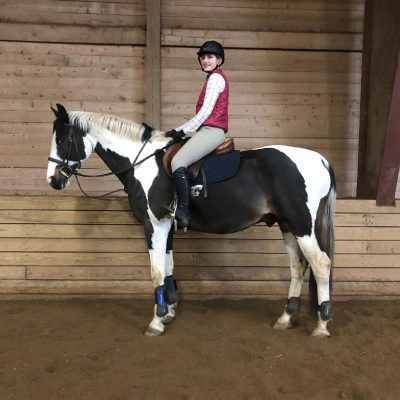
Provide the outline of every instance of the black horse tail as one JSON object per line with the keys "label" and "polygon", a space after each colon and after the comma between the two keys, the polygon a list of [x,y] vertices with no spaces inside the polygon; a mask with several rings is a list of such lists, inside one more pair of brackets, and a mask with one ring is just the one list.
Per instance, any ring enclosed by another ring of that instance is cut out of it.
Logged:
{"label": "black horse tail", "polygon": [[[320,249],[325,252],[331,261],[329,282],[330,294],[331,297],[332,289],[334,258],[335,241],[334,230],[334,216],[336,196],[336,180],[334,171],[331,165],[326,165],[324,161],[323,163],[329,172],[330,178],[330,188],[328,194],[321,201],[318,211],[315,223],[315,233]],[[315,278],[311,268],[310,267],[309,288],[309,293],[310,307],[312,312],[316,312],[318,308],[317,286]]]}

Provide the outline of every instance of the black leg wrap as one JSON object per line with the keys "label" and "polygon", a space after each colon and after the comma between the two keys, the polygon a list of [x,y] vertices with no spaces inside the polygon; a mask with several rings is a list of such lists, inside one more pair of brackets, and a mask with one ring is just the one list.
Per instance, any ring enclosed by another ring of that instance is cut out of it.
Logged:
{"label": "black leg wrap", "polygon": [[168,312],[168,306],[166,302],[166,291],[164,286],[159,286],[155,288],[155,304],[157,305],[156,314],[158,317],[162,317],[166,315]]}
{"label": "black leg wrap", "polygon": [[318,311],[320,312],[321,318],[324,321],[328,321],[330,320],[332,315],[331,310],[330,302],[328,301],[326,301],[322,303],[318,307]]}
{"label": "black leg wrap", "polygon": [[298,297],[292,297],[287,300],[285,311],[290,315],[293,315],[297,313],[300,309],[300,298]]}
{"label": "black leg wrap", "polygon": [[164,283],[166,291],[166,301],[169,305],[177,303],[178,299],[177,292],[177,284],[172,275],[165,277]]}

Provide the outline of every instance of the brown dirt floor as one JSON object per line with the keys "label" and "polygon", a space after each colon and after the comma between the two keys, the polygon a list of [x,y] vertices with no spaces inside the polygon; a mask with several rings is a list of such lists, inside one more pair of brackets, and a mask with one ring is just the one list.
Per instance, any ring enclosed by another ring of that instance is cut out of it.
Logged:
{"label": "brown dirt floor", "polygon": [[152,302],[144,300],[43,300],[27,301],[0,301],[0,400],[68,400],[182,399],[283,399],[288,400],[315,399],[396,400],[400,398],[400,301],[351,301],[334,303],[334,320],[330,323],[331,339],[319,339],[309,336],[315,324],[303,304],[298,327],[287,331],[274,331],[272,325],[283,309],[284,301],[256,300],[239,300],[181,301],[176,319],[161,337],[147,338],[143,334],[152,312]]}

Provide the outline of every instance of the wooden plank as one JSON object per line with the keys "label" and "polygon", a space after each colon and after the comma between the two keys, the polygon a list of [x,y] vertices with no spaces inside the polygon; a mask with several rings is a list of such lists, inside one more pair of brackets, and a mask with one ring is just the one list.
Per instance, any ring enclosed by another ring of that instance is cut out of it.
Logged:
{"label": "wooden plank", "polygon": [[[70,61],[65,65],[70,66],[76,66],[77,62],[86,60],[93,57],[120,57],[120,67],[124,58],[128,57],[134,60],[138,58],[144,57],[145,51],[144,47],[138,46],[126,46],[98,44],[94,45],[82,43],[78,45],[74,44],[58,43],[48,43],[24,42],[0,41],[0,48],[1,51],[0,56],[2,61],[14,62],[16,60],[25,61],[25,64],[35,64],[36,61],[46,62],[46,66],[48,60],[52,60],[57,56],[62,56],[65,61]],[[98,63],[93,63],[93,65],[98,65]],[[97,61],[102,61],[98,58]]]}
{"label": "wooden plank", "polygon": [[26,278],[26,269],[25,267],[17,266],[6,266],[0,265],[0,281],[3,280],[22,280]]}
{"label": "wooden plank", "polygon": [[375,200],[355,199],[340,199],[336,204],[336,213],[362,214],[367,213],[372,213],[376,214],[380,213],[389,214],[400,214],[400,201],[396,199],[395,205],[385,207],[377,206]]}
{"label": "wooden plank", "polygon": [[125,27],[99,27],[93,30],[93,27],[77,26],[66,26],[40,23],[40,25],[27,23],[20,25],[14,23],[2,22],[0,25],[0,36],[11,41],[22,41],[41,42],[45,41],[71,43],[81,43],[84,36],[86,43],[113,44],[112,43],[130,45],[144,45],[145,41],[145,33],[144,28],[136,28],[128,29]]}
{"label": "wooden plank", "polygon": [[[231,49],[227,49],[227,59],[224,68],[227,71],[255,71],[259,70],[264,71],[275,70],[288,71],[305,71],[321,72],[325,71],[340,72],[360,72],[362,62],[362,58],[360,54],[353,52],[295,51]],[[195,71],[199,71],[198,76],[205,78],[200,71],[195,55],[197,50],[194,48],[182,48],[168,47],[162,49],[161,53],[162,57],[163,68]]]}
{"label": "wooden plank", "polygon": [[[18,6],[2,8],[2,18],[9,23],[19,26],[19,30],[24,30],[24,24],[29,23],[33,25],[41,25],[54,26],[55,17],[58,24],[70,26],[70,28],[81,27],[89,27],[93,29],[98,29],[99,27],[116,28],[145,28],[145,16],[143,12],[138,13],[134,11],[129,14],[131,15],[111,13],[91,13],[87,12],[83,13],[72,11],[74,12],[67,11],[57,12],[57,10],[52,10],[46,7],[42,7],[38,4],[31,8],[22,8]],[[39,41],[44,41],[45,37],[41,36]]]}
{"label": "wooden plank", "polygon": [[400,214],[337,214],[335,218],[336,224],[343,226],[372,226],[391,227],[400,225]]}
{"label": "wooden plank", "polygon": [[328,11],[332,10],[341,11],[357,11],[362,12],[364,8],[364,1],[362,0],[335,1],[315,0],[291,0],[283,2],[280,0],[270,0],[266,2],[263,0],[164,0],[164,4],[171,6],[192,6],[213,7],[231,8],[229,7],[249,9],[273,9],[285,11],[286,10],[323,10]]}
{"label": "wooden plank", "polygon": [[[0,196],[0,208],[14,210],[23,209],[38,210],[42,209],[51,210],[73,210],[77,211],[90,210],[122,210],[129,211],[129,206],[127,198],[123,199],[111,197],[107,199],[94,199],[82,197],[78,198],[74,197],[59,197],[55,199],[48,199],[47,196]],[[377,214],[383,213],[384,214],[400,214],[400,202],[398,199],[395,207],[378,207],[374,200],[346,199],[338,199],[336,203],[336,212],[344,214],[366,214],[370,213]]]}
{"label": "wooden plank", "polygon": [[43,210],[39,213],[33,213],[29,210],[3,210],[1,219],[3,223],[40,223],[45,224],[51,222],[51,224],[66,224],[70,225],[77,224],[87,224],[91,225],[104,224],[132,224],[136,222],[130,212],[123,211],[98,211],[88,210],[83,213],[78,213],[74,211],[65,210],[63,211],[53,210],[51,211]]}
{"label": "wooden plank", "polygon": [[[115,293],[135,295],[136,294],[148,294],[153,292],[150,281],[66,281],[26,280],[28,281],[9,280],[5,281],[0,281],[0,293],[33,293],[41,294],[45,293],[49,294],[54,293],[78,294]],[[237,284],[240,282],[225,282],[224,287],[213,282],[209,282],[206,286],[200,285],[195,281],[180,281],[180,294],[191,293],[199,294],[203,293],[224,295],[236,293],[237,295],[260,294],[274,294],[287,295],[287,282],[243,282],[243,284]]]}
{"label": "wooden plank", "polygon": [[96,225],[95,227],[92,225],[64,225],[60,224],[56,225],[46,224],[28,224],[24,223],[18,224],[8,224],[0,223],[0,237],[17,238],[43,238],[57,240],[60,238],[66,239],[71,238],[86,238],[101,239],[105,238],[116,239],[135,239],[144,237],[143,229],[142,226],[136,224],[130,225]]}
{"label": "wooden plank", "polygon": [[[9,252],[5,251],[1,253],[2,258],[1,265],[8,266],[30,266],[35,265],[46,266],[73,265],[104,266],[149,266],[149,257],[147,253],[84,253],[32,252]],[[212,253],[178,253],[174,255],[175,266],[243,266],[247,265],[258,266],[271,266],[276,267],[288,265],[287,254],[261,254],[251,255],[238,253],[234,254],[221,253],[218,258]],[[365,262],[372,263],[375,259],[365,259]],[[361,261],[359,261],[355,266],[360,266]]]}
{"label": "wooden plank", "polygon": [[53,13],[70,13],[92,15],[90,14],[111,15],[145,15],[145,3],[143,0],[127,1],[111,1],[107,0],[99,1],[100,0],[92,1],[79,0],[73,2],[66,0],[58,0],[56,3],[51,0],[43,0],[39,3],[32,2],[31,0],[19,0],[17,4],[10,0],[1,0],[0,3],[5,10],[14,10],[14,13],[19,11],[21,12],[28,11],[27,16],[28,18],[30,12],[36,10],[44,12],[47,11]]}
{"label": "wooden plank", "polygon": [[321,50],[336,50],[361,51],[362,47],[362,34],[358,33],[332,33],[286,32],[238,31],[210,30],[206,31],[202,30],[171,28],[162,28],[161,44],[164,46],[171,46],[200,47],[202,43],[212,37],[224,44],[225,48],[238,48],[281,49],[300,50],[304,49]]}
{"label": "wooden plank", "polygon": [[[205,238],[196,239],[196,242],[185,239],[175,238],[174,243],[174,253],[192,252],[201,253],[275,253],[286,254],[286,250],[284,245],[283,240],[261,240],[221,239],[217,241],[214,239]],[[56,240],[51,241],[51,252],[81,252],[83,253],[96,252],[127,252],[131,253],[147,251],[147,246],[143,236],[138,240],[120,238],[114,239],[109,238],[93,239],[83,238]],[[49,241],[42,238],[0,238],[0,249],[6,249],[10,252],[45,252],[49,247]],[[396,247],[395,242],[392,246],[388,246],[394,254]]]}
{"label": "wooden plank", "polygon": [[[150,267],[132,267],[128,266],[122,267],[118,266],[108,267],[78,266],[58,266],[55,268],[51,266],[31,266],[27,268],[27,274],[26,278],[30,280],[99,280],[135,280],[135,281],[151,279]],[[174,271],[174,277],[179,280],[202,281],[286,281],[289,288],[290,276],[290,271],[288,267],[253,267],[249,266],[243,267],[211,267],[176,267]],[[395,268],[335,268],[334,275],[334,290],[337,282],[396,282],[400,281],[400,270]],[[22,267],[1,267],[0,272],[1,275],[4,268],[13,268],[8,277],[3,279],[22,279],[24,276],[19,277],[13,272],[15,268],[24,268]],[[305,280],[308,281],[308,272]]]}
{"label": "wooden plank", "polygon": [[[148,253],[105,253],[39,252],[9,252],[5,251],[1,253],[2,259],[1,265],[8,266],[51,266],[55,267],[65,265],[110,266],[149,266]],[[176,266],[203,267],[207,266],[224,267],[244,267],[248,266],[259,267],[286,267],[288,264],[288,258],[286,254],[270,254],[220,253],[217,258],[214,253],[194,253],[176,253],[174,258]],[[342,267],[353,268],[400,268],[400,257],[396,254],[337,254],[335,257],[335,266],[338,268]]]}
{"label": "wooden plank", "polygon": [[[61,281],[31,280],[27,281],[19,280],[0,281],[0,294],[53,294],[86,295],[123,294],[132,296],[143,295],[151,297],[153,292],[150,281]],[[210,282],[200,285],[195,281],[180,281],[180,292],[182,297],[191,294],[197,298],[206,296],[213,297],[237,297],[276,296],[287,298],[287,282],[250,282],[246,281],[240,282]],[[339,282],[334,286],[340,296],[366,296],[370,297],[383,295],[390,296],[398,296],[400,289],[400,282],[366,282],[362,283],[346,282]],[[308,294],[305,286],[303,295]]]}
{"label": "wooden plank", "polygon": [[[85,237],[78,229],[74,238],[64,237],[60,241],[54,232],[51,241],[42,237],[37,237],[33,234],[26,237],[0,237],[0,249],[5,249],[10,252],[42,252],[47,250],[51,242],[51,252],[80,252],[84,253],[91,252],[122,252],[131,253],[148,251],[143,234],[139,231],[136,238],[128,237],[108,237],[90,238]],[[282,238],[272,239],[260,239],[248,239],[245,234],[243,238],[221,237],[217,240],[210,238],[208,234],[203,234],[194,241],[187,238],[183,239],[176,237],[174,241],[174,253],[188,252],[205,253],[235,253],[258,254],[262,253],[287,254]],[[353,253],[362,254],[400,254],[400,243],[396,241],[371,241],[353,239],[353,241],[336,241],[335,254],[349,254]],[[103,233],[102,226],[99,233]],[[50,225],[46,228],[51,230]]]}
{"label": "wooden plank", "polygon": [[289,10],[259,9],[227,9],[220,7],[209,8],[200,6],[182,7],[173,6],[169,7],[163,2],[162,13],[162,28],[177,28],[215,30],[268,31],[305,32],[354,32],[361,33],[363,30],[363,12],[356,11],[348,12],[333,11],[329,12],[329,18],[326,18],[326,10]]}
{"label": "wooden plank", "polygon": [[58,197],[60,198],[50,200],[45,197],[31,196],[0,196],[0,209],[4,210],[9,209],[14,210],[18,209],[33,210],[73,210],[77,212],[85,210],[112,210],[131,211],[127,197],[123,199],[119,198],[96,199],[81,197]]}

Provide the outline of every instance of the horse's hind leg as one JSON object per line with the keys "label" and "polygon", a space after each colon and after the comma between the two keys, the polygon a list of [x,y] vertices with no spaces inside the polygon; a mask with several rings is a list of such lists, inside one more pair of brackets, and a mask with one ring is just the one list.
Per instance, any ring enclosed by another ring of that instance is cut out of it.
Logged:
{"label": "horse's hind leg", "polygon": [[300,297],[304,279],[304,276],[308,266],[307,260],[304,257],[298,244],[295,236],[291,233],[283,233],[283,237],[289,257],[290,268],[291,272],[291,279],[287,301],[284,312],[274,325],[274,329],[287,329],[293,327],[293,319],[299,311],[300,305]]}
{"label": "horse's hind leg", "polygon": [[317,240],[314,236],[306,236],[302,237],[298,237],[297,240],[304,255],[307,259],[311,267],[317,284],[318,306],[318,323],[312,334],[314,336],[325,337],[329,337],[330,334],[327,328],[327,324],[331,318],[330,299],[330,279],[331,261],[326,253],[320,249]]}

